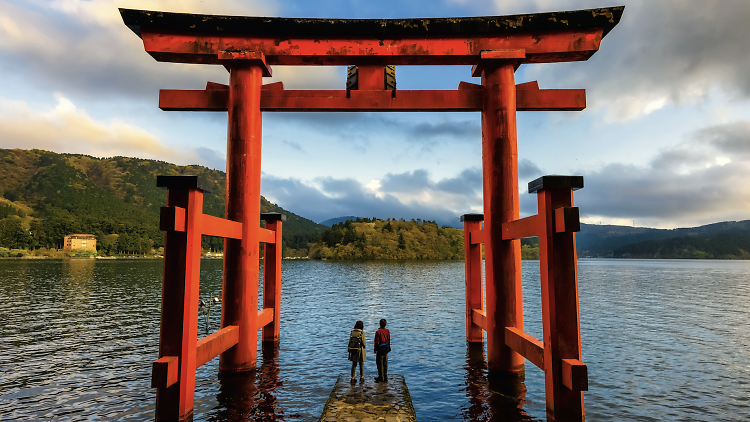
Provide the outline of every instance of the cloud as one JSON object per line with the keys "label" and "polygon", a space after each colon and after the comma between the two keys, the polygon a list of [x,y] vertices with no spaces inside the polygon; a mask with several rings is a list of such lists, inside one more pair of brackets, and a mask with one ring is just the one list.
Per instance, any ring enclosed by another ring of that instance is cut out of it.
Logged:
{"label": "cloud", "polygon": [[534,163],[528,159],[524,158],[524,159],[519,160],[518,167],[518,171],[519,181],[523,181],[526,180],[530,181],[538,177],[542,176],[544,172]]}
{"label": "cloud", "polygon": [[364,217],[395,218],[434,220],[442,225],[459,226],[458,216],[466,212],[477,211],[477,207],[481,208],[481,174],[479,170],[472,168],[463,171],[454,178],[445,178],[435,182],[430,179],[429,173],[422,169],[400,174],[386,174],[381,181],[374,181],[365,185],[353,179],[319,178],[309,183],[293,178],[282,178],[264,173],[262,180],[262,193],[267,198],[285,208],[317,221],[321,221],[338,216],[353,215]]}
{"label": "cloud", "polygon": [[299,127],[313,133],[317,136],[338,141],[350,148],[366,152],[373,142],[387,141],[397,139],[400,143],[416,148],[423,153],[430,152],[437,146],[441,144],[461,142],[475,142],[482,137],[479,119],[454,121],[450,116],[437,117],[433,114],[411,114],[407,117],[378,113],[357,113],[335,112],[333,113],[271,113],[263,117],[266,121]]}
{"label": "cloud", "polygon": [[[276,14],[277,10],[270,2],[233,0],[213,1],[187,0],[57,0],[49,2],[38,0],[19,2],[0,0],[0,61],[4,64],[5,74],[17,75],[22,80],[33,78],[33,87],[88,99],[121,98],[136,98],[154,101],[160,89],[201,89],[207,81],[228,82],[228,74],[222,66],[189,65],[157,62],[144,51],[142,42],[122,21],[117,7],[194,13],[266,16]],[[332,88],[333,83],[343,88],[344,78],[340,69],[327,67],[312,68],[274,67],[275,78],[268,78],[266,82],[281,80],[290,88]]]}
{"label": "cloud", "polygon": [[180,150],[166,146],[157,137],[146,131],[118,120],[102,121],[95,120],[65,97],[57,95],[57,103],[53,108],[43,111],[34,110],[23,101],[11,101],[0,98],[0,147],[5,148],[43,149],[58,152],[79,153],[84,150],[89,155],[100,157],[119,156],[130,156],[157,159],[180,164],[199,164],[223,170],[225,166],[225,157],[217,151],[207,148],[190,148]]}
{"label": "cloud", "polygon": [[[730,98],[746,100],[750,97],[750,48],[750,25],[746,25],[750,12],[750,2],[743,0],[625,0],[614,4],[626,4],[622,20],[602,42],[600,50],[587,62],[564,64],[526,65],[521,67],[521,72],[531,79],[538,79],[542,87],[559,88],[587,88],[588,109],[604,111],[610,120],[627,120],[646,115],[667,106],[678,107],[686,103],[699,104],[705,101],[713,91],[720,90]],[[494,0],[482,1],[450,0],[481,13],[508,14],[546,12],[604,7],[611,5],[597,0]]]}
{"label": "cloud", "polygon": [[[750,161],[750,151],[747,146],[750,142],[750,121],[741,121],[707,127],[695,132],[683,142],[659,153],[646,165],[640,166],[615,163],[606,165],[594,171],[584,171],[585,188],[576,192],[576,200],[583,216],[595,222],[602,218],[612,221],[628,221],[635,219],[643,226],[675,227],[724,221],[750,219]],[[526,211],[531,208],[527,202]]]}

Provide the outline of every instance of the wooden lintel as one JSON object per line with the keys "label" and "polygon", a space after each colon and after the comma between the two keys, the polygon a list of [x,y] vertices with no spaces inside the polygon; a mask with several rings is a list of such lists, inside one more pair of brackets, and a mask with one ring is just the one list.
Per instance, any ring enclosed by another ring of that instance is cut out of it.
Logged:
{"label": "wooden lintel", "polygon": [[483,310],[479,309],[472,309],[472,322],[486,331],[486,314]]}
{"label": "wooden lintel", "polygon": [[587,367],[584,363],[577,359],[562,359],[562,380],[564,385],[569,389],[573,391],[588,391],[588,384]]}
{"label": "wooden lintel", "polygon": [[179,377],[179,358],[176,356],[164,356],[153,362],[152,369],[152,373],[151,388],[166,388],[177,382]]}
{"label": "wooden lintel", "polygon": [[521,61],[528,63],[564,62],[586,60],[599,50],[604,28],[585,28],[548,32],[527,32],[497,35],[481,35],[471,36],[472,42],[466,42],[466,35],[447,37],[402,37],[390,39],[380,37],[356,38],[283,37],[224,34],[197,34],[177,33],[141,28],[144,49],[158,61],[207,64],[221,64],[220,56],[221,50],[229,46],[235,51],[251,50],[263,54],[267,65],[305,66],[310,65],[332,65],[341,66],[356,63],[372,65],[474,65],[480,57],[482,51],[495,50],[525,50],[525,57]]}
{"label": "wooden lintel", "polygon": [[160,220],[159,225],[161,231],[170,231],[185,232],[186,228],[186,211],[184,208],[173,206],[168,207],[160,207]]}
{"label": "wooden lintel", "polygon": [[264,308],[260,313],[259,311],[256,321],[257,330],[267,325],[273,321],[274,317],[274,308]]}
{"label": "wooden lintel", "polygon": [[[281,112],[345,112],[382,111],[405,112],[433,111],[444,112],[476,112],[482,110],[482,93],[481,86],[462,82],[457,90],[433,90],[397,91],[395,96],[391,90],[351,90],[347,96],[347,90],[285,90],[279,83],[264,85],[261,91],[261,110]],[[517,111],[579,111],[585,108],[585,89],[555,90],[541,90],[522,84],[517,87]],[[159,107],[166,111],[227,111],[228,87],[214,84],[208,90],[160,90]]]}
{"label": "wooden lintel", "polygon": [[204,235],[235,239],[242,239],[242,223],[235,221],[220,218],[204,214],[201,217],[201,222],[200,229],[202,234]]}
{"label": "wooden lintel", "polygon": [[554,220],[555,222],[554,227],[556,233],[566,233],[579,232],[580,228],[579,207],[562,207],[554,210]]}
{"label": "wooden lintel", "polygon": [[486,233],[483,228],[479,230],[477,230],[470,232],[470,243],[473,244],[478,244],[486,242]]}
{"label": "wooden lintel", "polygon": [[198,340],[196,348],[196,368],[200,367],[225,351],[237,344],[239,340],[239,326],[227,326],[208,336]]}
{"label": "wooden lintel", "polygon": [[540,369],[544,370],[544,347],[541,341],[514,327],[505,327],[505,344],[513,350],[518,353],[531,362]]}
{"label": "wooden lintel", "polygon": [[518,239],[526,237],[538,236],[540,231],[539,224],[539,215],[534,215],[522,219],[516,220],[502,224],[502,240],[509,240]]}

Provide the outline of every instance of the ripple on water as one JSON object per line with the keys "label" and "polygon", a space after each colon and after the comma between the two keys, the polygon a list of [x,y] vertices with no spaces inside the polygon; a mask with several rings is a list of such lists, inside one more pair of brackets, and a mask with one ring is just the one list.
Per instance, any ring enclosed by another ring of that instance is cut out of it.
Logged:
{"label": "ripple on water", "polygon": [[[242,375],[219,374],[217,359],[199,369],[196,378],[195,420],[264,420],[317,421],[338,374],[349,370],[345,349],[349,332],[356,320],[363,320],[369,342],[381,317],[388,318],[394,347],[389,359],[389,372],[405,374],[419,421],[466,420],[543,421],[545,414],[543,373],[528,362],[525,383],[510,385],[487,380],[483,348],[466,346],[464,339],[463,262],[332,262],[284,261],[282,272],[282,338],[277,348],[259,348],[258,371]],[[589,391],[585,396],[588,420],[750,420],[750,355],[748,262],[581,260],[579,265],[583,359],[589,366]],[[152,420],[155,391],[149,388],[151,363],[157,356],[162,266],[161,261],[13,261],[0,261],[0,319],[0,336],[6,346],[0,350],[0,420]],[[541,339],[538,261],[523,261],[525,331]],[[221,284],[221,260],[202,260],[201,295],[218,294]],[[365,362],[368,377],[376,373],[373,355]],[[219,327],[219,308],[211,312],[212,331]],[[203,335],[206,323],[202,314],[198,329]]]}

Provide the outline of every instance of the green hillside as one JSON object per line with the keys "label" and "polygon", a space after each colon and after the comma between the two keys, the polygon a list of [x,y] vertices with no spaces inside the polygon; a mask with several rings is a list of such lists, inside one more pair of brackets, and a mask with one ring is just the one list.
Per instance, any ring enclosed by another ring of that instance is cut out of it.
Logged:
{"label": "green hillside", "polygon": [[[159,209],[166,203],[166,191],[155,186],[156,175],[197,174],[207,181],[210,191],[204,194],[204,213],[220,217],[224,216],[225,173],[200,166],[179,166],[161,161],[121,157],[101,159],[79,154],[59,154],[40,150],[0,149],[0,247],[15,249],[60,248],[66,233],[89,233],[97,235],[99,254],[135,253],[142,254],[163,246],[163,233],[158,229]],[[261,197],[261,212],[280,212],[288,215],[283,234],[285,253],[289,255],[306,255],[308,246],[325,227],[289,212]],[[208,250],[222,250],[223,239],[204,236],[203,247]]]}

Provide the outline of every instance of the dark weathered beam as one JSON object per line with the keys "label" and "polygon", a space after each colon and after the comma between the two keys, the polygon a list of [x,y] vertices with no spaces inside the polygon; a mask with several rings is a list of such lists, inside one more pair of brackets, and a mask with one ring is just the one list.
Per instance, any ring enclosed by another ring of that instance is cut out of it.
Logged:
{"label": "dark weathered beam", "polygon": [[129,9],[119,9],[125,24],[139,36],[147,29],[188,33],[265,34],[293,37],[370,37],[379,39],[392,37],[397,38],[412,36],[447,36],[466,37],[487,34],[503,34],[523,32],[556,31],[589,28],[602,28],[606,35],[620,20],[625,6],[582,10],[498,16],[396,19],[324,19],[205,15]]}
{"label": "dark weathered beam", "polygon": [[512,33],[501,36],[458,36],[451,38],[400,38],[386,39],[349,37],[345,38],[297,38],[285,36],[275,37],[248,35],[166,33],[160,30],[143,30],[141,34],[145,50],[158,61],[184,63],[221,64],[220,55],[230,51],[251,51],[263,54],[268,65],[292,65],[296,66],[313,65],[474,65],[479,61],[482,51],[495,50],[525,50],[525,58],[518,60],[522,63],[564,62],[586,60],[592,56],[599,48],[603,33],[601,27],[551,32]]}

